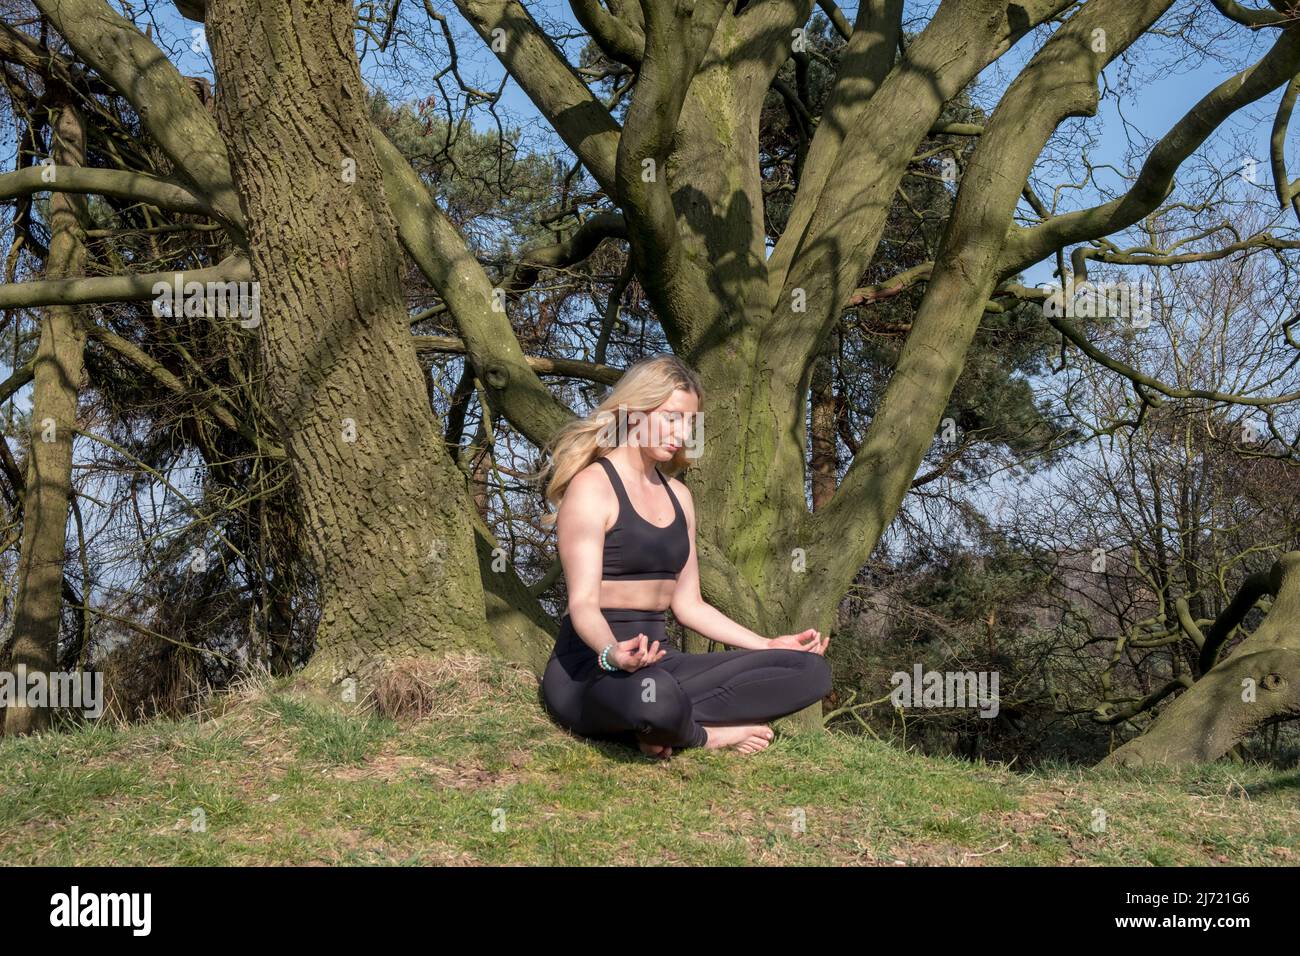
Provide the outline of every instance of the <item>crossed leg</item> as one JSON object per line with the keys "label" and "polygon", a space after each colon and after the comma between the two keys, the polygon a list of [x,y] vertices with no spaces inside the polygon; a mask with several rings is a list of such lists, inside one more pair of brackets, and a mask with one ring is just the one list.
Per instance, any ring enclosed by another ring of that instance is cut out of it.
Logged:
{"label": "crossed leg", "polygon": [[706,727],[751,724],[790,714],[824,697],[831,689],[830,669],[822,655],[788,649],[733,651],[690,655],[672,648],[660,663],[634,671],[602,674],[588,686],[582,700],[582,733],[625,736],[631,731],[639,742],[677,748],[704,746],[708,739]]}
{"label": "crossed leg", "polygon": [[674,676],[691,701],[694,720],[703,725],[767,721],[796,712],[825,697],[831,691],[831,671],[823,655],[783,648],[767,650],[745,650],[698,654],[670,653],[659,665]]}

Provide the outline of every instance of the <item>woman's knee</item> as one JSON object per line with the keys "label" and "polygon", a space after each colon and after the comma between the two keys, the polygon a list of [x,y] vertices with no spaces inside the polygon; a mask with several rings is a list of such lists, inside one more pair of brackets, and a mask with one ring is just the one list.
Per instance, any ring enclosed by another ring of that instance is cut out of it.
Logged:
{"label": "woman's knee", "polygon": [[545,711],[558,723],[569,729],[575,729],[581,720],[582,702],[581,689],[563,681],[551,678],[547,675],[543,680],[540,694]]}
{"label": "woman's knee", "polygon": [[812,658],[808,666],[812,676],[809,681],[813,685],[811,692],[816,694],[815,699],[819,700],[829,695],[832,689],[832,672],[829,664],[823,655],[817,654],[805,653],[805,657]]}
{"label": "woman's knee", "polygon": [[638,729],[644,732],[659,730],[670,730],[680,727],[689,717],[691,706],[690,698],[670,672],[650,666],[630,674],[636,689],[632,709]]}
{"label": "woman's knee", "polygon": [[642,730],[648,725],[654,728],[673,726],[681,719],[690,706],[689,698],[674,677],[668,672],[654,666],[603,678],[588,692],[586,706],[588,712]]}
{"label": "woman's knee", "polygon": [[805,687],[809,702],[822,699],[830,693],[832,688],[832,674],[830,666],[823,655],[790,649],[781,649],[782,651],[790,650],[785,662],[800,673],[801,686]]}

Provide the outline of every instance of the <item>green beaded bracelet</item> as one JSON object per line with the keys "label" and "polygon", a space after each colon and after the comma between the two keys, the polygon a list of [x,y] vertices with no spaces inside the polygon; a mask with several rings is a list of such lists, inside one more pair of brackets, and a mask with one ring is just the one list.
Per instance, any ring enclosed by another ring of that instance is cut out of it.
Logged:
{"label": "green beaded bracelet", "polygon": [[609,671],[615,671],[620,668],[607,662],[607,655],[616,645],[612,643],[602,650],[599,656],[599,663],[602,669]]}

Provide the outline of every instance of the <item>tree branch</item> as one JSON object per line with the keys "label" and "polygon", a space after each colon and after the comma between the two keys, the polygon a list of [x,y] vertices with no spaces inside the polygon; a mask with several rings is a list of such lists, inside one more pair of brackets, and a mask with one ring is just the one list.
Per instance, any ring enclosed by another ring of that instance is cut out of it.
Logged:
{"label": "tree branch", "polygon": [[[901,4],[894,0],[874,0],[861,6],[858,23],[813,140],[787,225],[768,260],[772,332],[767,347],[777,362],[805,376],[877,247],[893,194],[916,148],[937,121],[944,105],[1025,33],[1071,5],[1071,0],[1039,0],[1013,5],[1000,0],[945,0],[906,54],[893,66],[893,46],[900,29]],[[798,289],[808,308],[800,314],[792,309]]]}
{"label": "tree branch", "polygon": [[644,38],[640,30],[604,9],[597,0],[570,0],[570,5],[577,19],[607,56],[636,70],[640,64]]}
{"label": "tree branch", "polygon": [[0,175],[0,201],[44,191],[55,191],[80,194],[94,194],[147,203],[161,209],[187,214],[213,216],[217,214],[206,201],[181,184],[136,172],[96,168],[45,165],[33,166]]}
{"label": "tree branch", "polygon": [[51,305],[73,305],[152,300],[155,296],[153,285],[162,282],[171,287],[177,275],[183,284],[193,282],[251,282],[251,271],[248,261],[240,256],[233,256],[214,266],[182,273],[174,271],[133,275],[47,280],[0,285],[0,308],[28,308]]}
{"label": "tree branch", "polygon": [[[1046,42],[1003,95],[972,155],[944,234],[924,298],[862,445],[830,503],[802,520],[798,541],[851,540],[858,546],[825,556],[820,574],[838,586],[856,574],[903,500],[933,437],[993,288],[1004,236],[1031,170],[1051,134],[1067,116],[1091,114],[1098,101],[1097,79],[1104,67],[1137,40],[1174,1],[1159,0],[1134,6],[1129,0],[1094,0],[1084,5]],[[1108,41],[1101,50],[1092,40],[1102,30]],[[816,593],[800,600],[817,601]]]}
{"label": "tree branch", "polygon": [[1244,106],[1262,98],[1300,72],[1300,30],[1284,30],[1268,53],[1257,63],[1217,86],[1184,115],[1150,152],[1132,187],[1122,196],[1092,208],[1059,215],[1031,228],[1011,227],[999,267],[999,279],[1007,279],[1072,243],[1104,236],[1130,226],[1155,209],[1171,191],[1177,169],[1228,117]]}
{"label": "tree branch", "polygon": [[207,198],[214,213],[229,225],[242,245],[243,213],[233,183],[224,144],[212,116],[205,110],[192,89],[163,53],[129,21],[115,12],[102,0],[34,0],[38,8],[85,61],[132,103],[154,139],[184,176]]}
{"label": "tree branch", "polygon": [[521,292],[532,286],[543,269],[558,269],[573,265],[588,258],[606,238],[628,239],[626,223],[621,213],[606,211],[589,217],[566,239],[560,242],[533,247],[523,251],[518,262],[508,272],[503,284],[506,291],[513,294]]}
{"label": "tree branch", "polygon": [[1293,19],[1274,11],[1248,8],[1233,0],[1212,0],[1213,4],[1224,16],[1252,29],[1266,27],[1283,26]]}
{"label": "tree branch", "polygon": [[382,132],[373,127],[372,138],[401,243],[451,311],[478,376],[491,395],[495,404],[532,443],[541,447],[574,414],[553,396],[528,365],[505,309],[504,289],[499,295],[457,228],[443,213],[417,174]]}
{"label": "tree branch", "polygon": [[517,0],[454,0],[457,7],[560,136],[609,195],[615,195],[615,163],[620,131],[607,109],[599,102],[552,41]]}
{"label": "tree branch", "polygon": [[1300,88],[1300,75],[1292,78],[1279,104],[1270,138],[1270,154],[1275,190],[1280,208],[1284,208],[1290,202],[1296,215],[1300,219],[1300,181],[1294,182],[1290,181],[1287,174],[1285,159],[1285,142],[1289,123]]}
{"label": "tree branch", "polygon": [[[623,376],[623,370],[605,364],[567,359],[526,356],[526,361],[531,369],[538,375],[546,374],[584,380],[612,386]],[[468,350],[463,340],[450,336],[412,336],[417,352],[463,354]]]}
{"label": "tree branch", "polygon": [[1276,596],[1281,585],[1282,563],[1276,561],[1269,571],[1258,572],[1245,578],[1229,605],[1217,618],[1206,637],[1198,659],[1198,675],[1204,675],[1217,664],[1219,652],[1231,633],[1241,624],[1247,614],[1264,595]]}
{"label": "tree branch", "polygon": [[265,456],[275,458],[286,458],[285,450],[279,445],[260,436],[237,418],[225,403],[215,398],[204,402],[177,376],[138,346],[103,327],[92,323],[87,330],[90,335],[146,373],[165,389],[193,404],[200,414],[211,419],[216,424],[240,435]]}
{"label": "tree branch", "polygon": [[[1193,389],[1170,386],[1106,354],[1091,343],[1082,332],[1065,318],[1047,312],[1047,321],[1094,362],[1128,379],[1135,384],[1174,399],[1197,399],[1225,404],[1261,407],[1284,404],[1300,400],[1300,390],[1280,395],[1256,398],[1213,390]],[[997,291],[1028,301],[1045,299],[1049,294],[1045,290],[1028,288],[1004,282]]]}
{"label": "tree branch", "polygon": [[652,297],[667,298],[668,290],[680,281],[684,252],[667,174],[667,161],[685,98],[726,6],[719,0],[702,0],[689,8],[642,0],[645,29],[644,56],[617,150],[614,195],[628,223],[628,237],[637,270]]}

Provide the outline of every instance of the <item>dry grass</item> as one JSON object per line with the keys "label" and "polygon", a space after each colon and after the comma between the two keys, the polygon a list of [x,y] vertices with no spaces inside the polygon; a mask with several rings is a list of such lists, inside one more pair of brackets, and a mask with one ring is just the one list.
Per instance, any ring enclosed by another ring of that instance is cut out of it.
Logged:
{"label": "dry grass", "polygon": [[433,718],[442,719],[464,718],[477,711],[484,701],[492,697],[498,688],[500,681],[489,661],[478,652],[452,653],[440,658],[416,657],[391,660],[380,670],[367,700],[376,716],[400,722]]}

